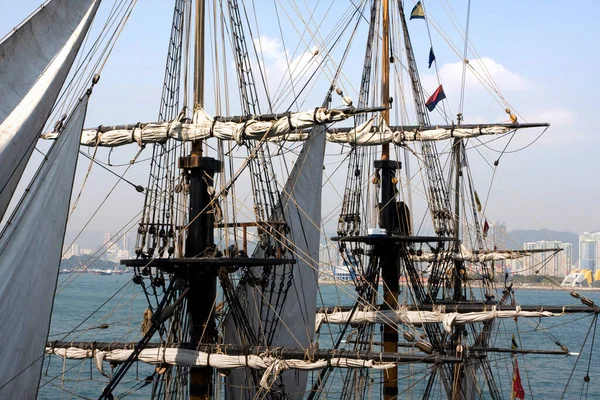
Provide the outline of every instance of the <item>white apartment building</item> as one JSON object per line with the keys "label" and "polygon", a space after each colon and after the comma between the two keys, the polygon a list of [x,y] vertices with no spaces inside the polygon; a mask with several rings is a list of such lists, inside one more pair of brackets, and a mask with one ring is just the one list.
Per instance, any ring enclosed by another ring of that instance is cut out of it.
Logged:
{"label": "white apartment building", "polygon": [[556,241],[539,241],[524,243],[523,247],[525,250],[560,249],[563,251],[555,252],[551,251],[547,252],[535,253],[523,259],[522,265],[519,270],[513,270],[513,273],[524,275],[535,275],[537,270],[543,275],[558,276],[565,276],[571,271],[572,255],[572,244]]}
{"label": "white apartment building", "polygon": [[588,269],[594,272],[600,264],[600,232],[588,233],[590,232],[585,232],[579,236],[579,269],[583,270]]}

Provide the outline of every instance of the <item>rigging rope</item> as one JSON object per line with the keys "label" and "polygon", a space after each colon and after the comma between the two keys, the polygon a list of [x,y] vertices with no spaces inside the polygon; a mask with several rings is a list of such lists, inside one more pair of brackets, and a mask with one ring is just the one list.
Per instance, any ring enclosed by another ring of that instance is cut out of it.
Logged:
{"label": "rigging rope", "polygon": [[594,314],[594,316],[583,342],[572,369],[564,389],[561,396],[560,400],[564,399],[569,385],[574,374],[576,368],[584,349],[593,326],[595,329],[596,323],[597,325],[598,314]]}
{"label": "rigging rope", "polygon": [[465,34],[464,40],[463,63],[461,82],[461,91],[459,105],[459,109],[458,111],[462,116],[464,108],[464,99],[466,80],[466,71],[468,60],[469,27],[470,25],[471,0],[469,0],[467,7],[467,16]]}

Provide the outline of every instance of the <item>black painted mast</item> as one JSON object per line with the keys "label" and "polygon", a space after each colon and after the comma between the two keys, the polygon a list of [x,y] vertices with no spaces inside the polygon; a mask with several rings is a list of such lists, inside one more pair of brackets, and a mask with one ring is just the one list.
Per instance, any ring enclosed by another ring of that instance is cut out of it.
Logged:
{"label": "black painted mast", "polygon": [[[189,179],[189,223],[187,231],[185,254],[185,258],[211,257],[214,252],[214,217],[208,188],[213,185],[214,174],[220,171],[220,162],[210,157],[203,156],[201,140],[193,143],[189,156],[180,158],[179,167],[187,171]],[[217,333],[213,312],[216,296],[217,271],[213,268],[194,268],[194,264],[187,264],[188,285],[190,289],[187,304],[191,342],[195,345],[216,343]],[[204,106],[204,89],[205,69],[204,64],[205,32],[205,0],[197,0],[195,11],[194,93],[194,109]],[[213,369],[209,367],[190,368],[190,378],[189,387],[190,399],[211,399],[213,394]]]}

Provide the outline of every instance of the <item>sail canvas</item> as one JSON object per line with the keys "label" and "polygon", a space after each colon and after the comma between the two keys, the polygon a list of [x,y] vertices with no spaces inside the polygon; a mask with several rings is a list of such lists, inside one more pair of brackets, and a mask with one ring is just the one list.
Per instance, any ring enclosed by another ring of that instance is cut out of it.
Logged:
{"label": "sail canvas", "polygon": [[40,9],[0,43],[0,152],[0,221],[4,215],[41,131],[49,116],[96,12],[100,0],[53,0]]}
{"label": "sail canvas", "polygon": [[0,340],[3,344],[0,350],[0,398],[34,399],[37,393],[46,341],[57,280],[75,170],[78,157],[79,138],[85,117],[88,98],[87,94],[79,103],[67,122],[65,129],[49,151],[44,162],[38,171],[27,192],[15,210],[0,238],[0,270],[4,276],[0,284],[0,317],[3,327],[12,327],[0,329]]}

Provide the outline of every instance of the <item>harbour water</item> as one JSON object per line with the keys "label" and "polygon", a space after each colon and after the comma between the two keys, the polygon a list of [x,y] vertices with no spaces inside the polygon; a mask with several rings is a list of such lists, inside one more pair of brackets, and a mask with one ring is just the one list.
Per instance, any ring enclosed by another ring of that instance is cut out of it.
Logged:
{"label": "harbour water", "polygon": [[[591,314],[576,314],[558,318],[503,320],[495,326],[493,347],[509,348],[512,334],[518,326],[518,341],[523,349],[561,350],[556,342],[567,346],[572,353],[581,353],[581,356],[545,355],[518,356],[518,360],[526,398],[553,399],[576,399],[581,398],[600,399],[600,341],[594,341],[595,326]],[[147,301],[140,289],[131,282],[132,274],[109,276],[83,274],[67,285],[73,275],[60,275],[58,293],[54,304],[50,340],[129,341],[138,341],[141,337],[140,325]],[[65,362],[55,355],[45,358],[39,399],[98,398],[108,379],[98,372],[91,360],[70,360]],[[149,397],[151,385],[144,385],[144,378],[154,373],[154,367],[140,364],[132,368],[116,392],[115,398],[145,399]],[[516,297],[521,304],[564,305],[582,305],[579,301],[571,297],[566,290],[533,290],[519,289]],[[512,362],[511,355],[506,353],[489,353],[493,371],[498,371],[498,376],[494,376],[501,398],[510,398]],[[405,366],[400,389],[412,387],[412,391],[403,393],[400,398],[419,398],[429,367],[423,365]],[[351,286],[322,285],[320,303],[327,306],[350,303]],[[334,375],[327,398],[337,398],[341,390],[341,380]],[[367,395],[379,399],[379,374],[375,373]],[[325,346],[330,330],[339,328],[327,326],[321,334],[321,348]],[[600,292],[589,291],[582,294],[600,304]],[[586,374],[591,379],[587,385],[584,381]],[[563,391],[570,378],[570,383],[563,397]],[[105,362],[105,372],[110,373],[110,369]],[[109,324],[105,329],[98,329],[104,324]]]}

